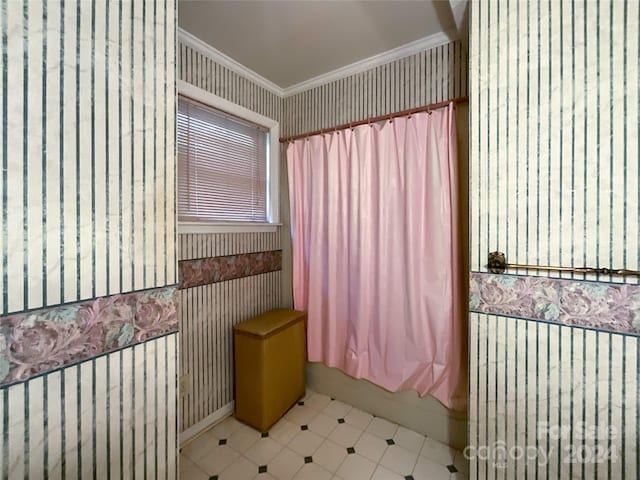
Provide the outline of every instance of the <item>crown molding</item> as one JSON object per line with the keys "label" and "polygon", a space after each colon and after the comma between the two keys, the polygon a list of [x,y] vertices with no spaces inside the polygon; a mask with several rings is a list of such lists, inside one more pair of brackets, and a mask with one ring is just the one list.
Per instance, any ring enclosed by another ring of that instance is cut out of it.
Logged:
{"label": "crown molding", "polygon": [[284,98],[354,74],[359,73],[384,64],[433,48],[449,43],[457,39],[457,33],[455,29],[451,29],[428,36],[353,63],[288,87],[284,88]]}
{"label": "crown molding", "polygon": [[310,89],[387,63],[433,48],[449,43],[457,39],[457,33],[454,29],[437,33],[414,41],[393,49],[372,56],[293,85],[285,88],[279,86],[245,66],[183,29],[178,27],[178,38],[180,42],[205,54],[217,62],[277,95],[281,97],[287,97]]}
{"label": "crown molding", "polygon": [[179,27],[178,30],[178,40],[182,43],[210,57],[218,63],[227,67],[236,73],[241,75],[256,84],[264,88],[281,97],[285,96],[282,88],[259,74],[228,56],[187,31]]}

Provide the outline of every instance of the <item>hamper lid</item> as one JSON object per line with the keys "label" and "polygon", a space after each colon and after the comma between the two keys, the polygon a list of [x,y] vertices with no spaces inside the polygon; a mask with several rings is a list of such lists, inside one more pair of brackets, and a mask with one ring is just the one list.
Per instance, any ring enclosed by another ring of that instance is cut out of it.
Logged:
{"label": "hamper lid", "polygon": [[234,326],[234,331],[237,333],[262,338],[268,337],[287,327],[291,324],[306,317],[306,312],[289,309],[273,309],[263,314],[253,317]]}

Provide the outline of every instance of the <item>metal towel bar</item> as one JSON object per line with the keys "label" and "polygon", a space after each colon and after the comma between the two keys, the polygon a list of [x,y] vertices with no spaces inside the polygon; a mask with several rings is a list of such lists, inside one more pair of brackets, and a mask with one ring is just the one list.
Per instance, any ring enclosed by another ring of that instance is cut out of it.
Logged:
{"label": "metal towel bar", "polygon": [[640,271],[624,269],[594,268],[592,267],[571,267],[549,266],[518,264],[511,264],[506,262],[505,254],[501,252],[489,252],[487,268],[493,273],[500,274],[504,273],[506,269],[525,269],[551,271],[559,271],[579,273],[588,273],[605,275],[636,276],[640,276]]}

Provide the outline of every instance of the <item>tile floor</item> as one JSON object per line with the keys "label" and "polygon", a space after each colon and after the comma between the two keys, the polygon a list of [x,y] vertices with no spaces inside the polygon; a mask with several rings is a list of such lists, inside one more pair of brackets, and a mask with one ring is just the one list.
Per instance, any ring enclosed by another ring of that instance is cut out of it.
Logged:
{"label": "tile floor", "polygon": [[317,393],[308,392],[304,399],[291,409],[268,433],[262,434],[230,417],[183,446],[180,458],[180,480],[292,480],[458,480],[468,478],[468,466],[461,453],[429,438],[353,407]]}

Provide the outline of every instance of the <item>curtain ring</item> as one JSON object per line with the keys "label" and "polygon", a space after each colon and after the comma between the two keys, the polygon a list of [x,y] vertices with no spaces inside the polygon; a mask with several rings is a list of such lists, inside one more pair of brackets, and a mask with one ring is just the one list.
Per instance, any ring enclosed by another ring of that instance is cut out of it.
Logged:
{"label": "curtain ring", "polygon": [[389,118],[389,123],[393,123],[393,115],[390,115]]}

